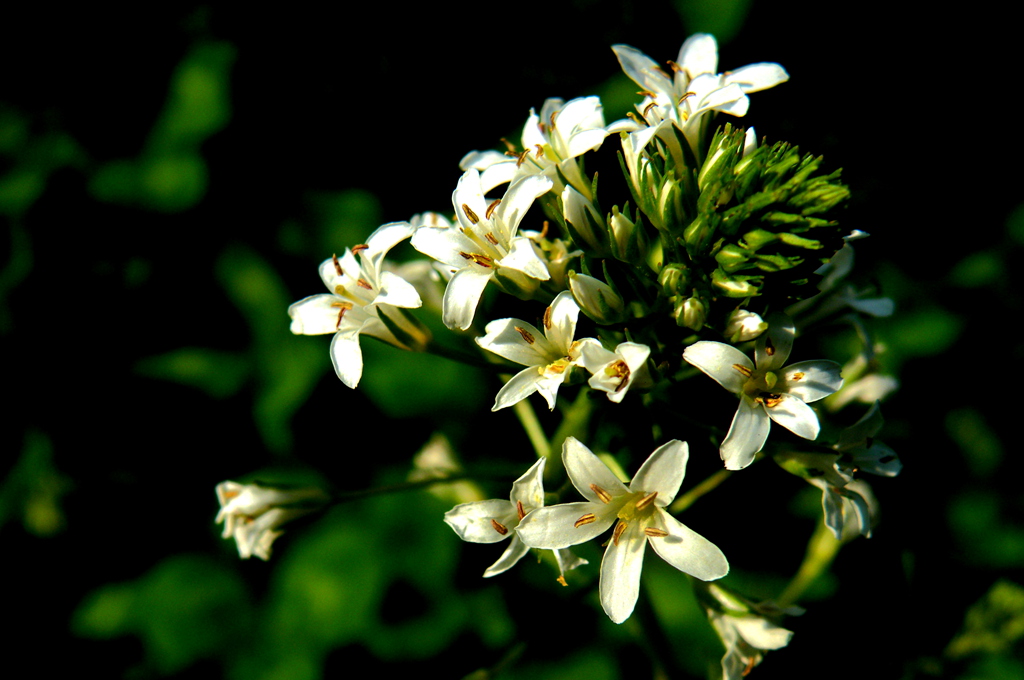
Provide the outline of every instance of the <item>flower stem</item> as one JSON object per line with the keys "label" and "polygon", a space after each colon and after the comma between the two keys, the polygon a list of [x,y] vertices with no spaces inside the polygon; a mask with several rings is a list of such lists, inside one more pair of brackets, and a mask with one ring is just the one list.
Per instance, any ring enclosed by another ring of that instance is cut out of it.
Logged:
{"label": "flower stem", "polygon": [[788,607],[800,599],[813,582],[830,567],[843,542],[836,539],[823,521],[819,521],[814,533],[808,543],[806,554],[796,574],[776,601],[780,608]]}
{"label": "flower stem", "polygon": [[[538,458],[551,458],[551,446],[545,435],[542,427],[531,405],[527,400],[523,399],[513,405],[513,410],[520,421],[536,453]],[[506,383],[510,377],[502,376]]]}
{"label": "flower stem", "polygon": [[567,437],[572,436],[578,439],[586,439],[586,434],[593,406],[593,402],[589,395],[589,387],[583,386],[573,404],[564,412],[562,421],[551,440],[553,446],[548,456],[548,461],[545,467],[544,479],[546,483],[551,483],[561,476],[563,467],[561,457],[562,444]]}
{"label": "flower stem", "polygon": [[708,477],[696,486],[675,500],[669,507],[669,512],[673,514],[679,513],[687,509],[697,500],[701,497],[714,489],[732,475],[733,471],[726,469],[722,469]]}

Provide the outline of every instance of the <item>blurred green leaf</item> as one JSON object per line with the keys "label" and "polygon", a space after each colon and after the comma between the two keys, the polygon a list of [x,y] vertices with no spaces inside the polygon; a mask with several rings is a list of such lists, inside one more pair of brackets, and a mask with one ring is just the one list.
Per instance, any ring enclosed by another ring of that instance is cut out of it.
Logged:
{"label": "blurred green leaf", "polygon": [[[740,29],[749,10],[751,0],[675,0],[674,4],[686,27],[686,35],[698,32],[713,33],[721,43],[728,42]],[[654,60],[662,63],[664,58]]]}
{"label": "blurred green leaf", "polygon": [[1002,516],[1003,501],[992,491],[978,489],[963,491],[953,498],[948,508],[949,524],[960,546],[962,555],[972,564],[985,565],[994,568],[1019,567],[1024,566],[1024,528],[1006,522]]}
{"label": "blurred green leaf", "polygon": [[196,147],[208,137],[223,128],[229,120],[231,115],[229,78],[236,51],[232,44],[224,42],[208,42],[195,45],[178,66],[171,80],[167,102],[153,130],[149,145],[150,150],[178,149],[184,146]]}
{"label": "blurred green leaf", "polygon": [[987,593],[966,612],[963,629],[950,643],[945,652],[945,656],[951,659],[958,659],[977,654],[998,654],[1012,650],[1017,643],[1024,638],[1024,588],[1007,580],[998,580]]}
{"label": "blurred green leaf", "polygon": [[946,416],[945,421],[946,429],[952,439],[958,444],[971,471],[978,477],[989,477],[999,466],[1003,458],[1003,448],[999,439],[988,425],[980,412],[972,407],[950,411]]}
{"label": "blurred green leaf", "polygon": [[47,435],[34,429],[29,429],[26,433],[23,447],[20,456],[8,473],[0,482],[0,526],[10,521],[20,520],[26,531],[41,537],[54,535],[64,529],[66,522],[60,499],[71,489],[71,481],[58,470],[54,461],[52,442]]}
{"label": "blurred green leaf", "polygon": [[954,266],[949,275],[950,282],[954,285],[966,288],[977,288],[991,285],[1006,276],[1002,259],[998,253],[993,251],[983,251],[969,254]]}
{"label": "blurred green leaf", "polygon": [[197,388],[216,398],[224,398],[238,392],[250,369],[248,361],[238,353],[227,352],[204,348],[183,348],[161,355],[147,358],[140,361],[136,366],[137,372],[144,376],[171,381]]}

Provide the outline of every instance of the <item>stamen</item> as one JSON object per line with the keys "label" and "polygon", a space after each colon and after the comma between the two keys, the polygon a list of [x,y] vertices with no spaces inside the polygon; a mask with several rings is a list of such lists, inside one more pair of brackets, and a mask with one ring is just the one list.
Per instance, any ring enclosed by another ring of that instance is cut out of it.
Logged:
{"label": "stamen", "polygon": [[756,657],[752,656],[747,660],[747,664],[743,671],[741,671],[741,676],[746,677],[750,674],[754,667],[756,662]]}
{"label": "stamen", "polygon": [[525,150],[518,154],[518,159],[516,164],[517,168],[521,166],[528,156],[530,151]]}
{"label": "stamen", "polygon": [[486,240],[493,244],[494,245],[498,245],[498,241],[496,237],[490,232],[488,232],[485,236]]}
{"label": "stamen", "polygon": [[802,380],[805,376],[806,375],[802,372],[797,372],[790,377],[790,380],[794,381],[798,381]]}
{"label": "stamen", "polygon": [[676,62],[671,60],[667,60],[667,64],[673,72],[682,72],[683,68],[679,66]]}
{"label": "stamen", "polygon": [[507,527],[498,522],[494,519],[491,519],[491,524],[495,531],[503,536],[507,535],[508,531]]}
{"label": "stamen", "polygon": [[506,138],[500,138],[500,141],[503,142],[507,149],[506,153],[509,155],[518,155],[513,144],[509,142]]}
{"label": "stamen", "polygon": [[339,310],[336,325],[336,330],[340,330],[340,326],[344,316],[347,311],[353,308],[353,304],[349,302],[338,301],[331,303],[331,307],[341,308]]}
{"label": "stamen", "polygon": [[525,517],[526,513],[525,513],[523,505],[521,501],[517,501],[517,514],[520,520],[521,520]]}
{"label": "stamen", "polygon": [[560,583],[563,586],[567,587],[568,585],[566,581],[565,580],[564,575],[558,575],[560,576],[556,578],[556,581]]}
{"label": "stamen", "polygon": [[618,546],[619,539],[622,534],[627,528],[627,522],[620,519],[615,528],[612,538],[614,545]]}
{"label": "stamen", "polygon": [[581,526],[595,522],[597,520],[596,516],[592,513],[587,513],[580,517],[574,524],[574,528],[578,528]]}
{"label": "stamen", "polygon": [[645,534],[650,537],[664,537],[669,535],[667,531],[653,527],[647,527],[643,530]]}
{"label": "stamen", "polygon": [[774,356],[776,350],[771,341],[770,337],[766,338],[765,351],[769,357]]}
{"label": "stamen", "polygon": [[644,509],[653,503],[659,493],[655,491],[646,496],[638,501],[637,500],[636,507],[637,510],[642,510]]}
{"label": "stamen", "polygon": [[646,118],[648,114],[651,109],[657,106],[656,102],[653,101],[645,107],[643,111],[643,116]]}
{"label": "stamen", "polygon": [[542,230],[540,233],[539,238],[543,239],[547,236],[549,229],[549,223],[546,219],[542,225]]}
{"label": "stamen", "polygon": [[365,244],[359,244],[351,247],[351,251],[353,254],[357,254],[362,251],[368,249],[369,246]]}
{"label": "stamen", "polygon": [[337,257],[336,254],[332,254],[332,261],[338,276],[342,276],[344,274]]}
{"label": "stamen", "polygon": [[515,330],[518,331],[523,338],[527,343],[531,345],[535,343],[535,338],[530,332],[523,328],[518,326],[514,326]]}
{"label": "stamen", "polygon": [[677,104],[681,104],[687,99],[691,97],[696,96],[696,92],[688,91],[678,100]]}
{"label": "stamen", "polygon": [[361,278],[359,279],[358,279],[356,283],[361,287],[365,289],[372,290],[372,286],[368,282]]}
{"label": "stamen", "polygon": [[657,95],[654,93],[650,91],[644,90],[642,90],[637,92],[638,95],[645,97],[649,97],[652,99],[656,99]]}
{"label": "stamen", "polygon": [[550,127],[552,131],[554,130],[556,126],[555,123],[555,119],[558,112],[559,111],[552,111],[552,112],[549,118],[550,122]]}
{"label": "stamen", "polygon": [[479,265],[489,268],[493,268],[494,264],[491,258],[484,255],[473,253],[460,252],[460,254],[464,259],[470,260]]}
{"label": "stamen", "polygon": [[590,488],[598,497],[603,503],[607,504],[612,500],[612,496],[603,488],[595,484],[590,484]]}
{"label": "stamen", "polygon": [[754,400],[757,402],[762,404],[768,408],[772,408],[778,405],[783,400],[782,396],[783,395],[765,392],[761,392],[759,396]]}
{"label": "stamen", "polygon": [[536,155],[538,159],[543,157],[544,156],[544,152],[543,148],[540,144],[536,144],[535,146],[537,150]]}
{"label": "stamen", "polygon": [[552,307],[547,307],[543,316],[543,325],[546,330],[550,330],[552,326],[551,321],[552,311]]}
{"label": "stamen", "polygon": [[490,219],[496,207],[501,203],[501,199],[496,199],[491,203],[490,203],[486,209],[485,214],[485,218]]}
{"label": "stamen", "polygon": [[465,214],[472,224],[476,225],[479,221],[479,218],[470,208],[467,204],[463,204],[462,207]]}
{"label": "stamen", "polygon": [[752,370],[745,366],[738,364],[733,364],[733,368],[735,369],[746,378],[750,378],[752,374]]}

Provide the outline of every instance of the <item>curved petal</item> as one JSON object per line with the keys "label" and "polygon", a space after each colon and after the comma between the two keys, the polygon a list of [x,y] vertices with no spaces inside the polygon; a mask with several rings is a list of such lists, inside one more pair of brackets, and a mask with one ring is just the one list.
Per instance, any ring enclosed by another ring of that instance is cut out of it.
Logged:
{"label": "curved petal", "polygon": [[813,409],[799,399],[784,393],[774,406],[764,408],[768,416],[777,423],[803,438],[813,440],[817,437],[820,427],[818,419]]}
{"label": "curved petal", "polygon": [[544,319],[551,324],[545,328],[545,335],[552,344],[562,355],[569,355],[570,346],[573,342],[579,315],[580,309],[570,291],[564,290],[557,295],[549,308],[550,312]]}
{"label": "curved petal", "polygon": [[631,614],[638,598],[644,553],[647,541],[638,522],[631,522],[620,536],[618,542],[609,543],[603,556],[600,573],[600,598],[603,609],[613,622],[622,624]]}
{"label": "curved petal", "polygon": [[[445,513],[444,520],[458,535],[463,541],[478,543],[494,543],[508,538],[518,520],[514,507],[507,501],[499,499],[486,500],[460,504]],[[504,534],[493,525],[492,520],[507,528]]]}
{"label": "curved petal", "polygon": [[366,241],[367,249],[362,252],[362,256],[368,259],[375,270],[379,270],[382,261],[388,252],[400,242],[412,236],[416,229],[408,222],[393,222],[381,226],[372,233]]}
{"label": "curved petal", "polygon": [[316,335],[320,334],[335,333],[339,330],[339,317],[344,305],[351,305],[347,301],[336,295],[321,294],[310,296],[292,304],[288,309],[288,313],[292,320],[290,329],[293,334]]}
{"label": "curved petal", "polygon": [[536,384],[536,391],[543,396],[548,405],[550,410],[554,409],[556,402],[558,388],[565,382],[568,377],[571,367],[566,367],[560,372],[554,372],[545,370]]}
{"label": "curved petal", "polygon": [[477,344],[483,348],[513,362],[528,366],[544,366],[560,358],[561,354],[547,339],[546,335],[531,324],[518,319],[500,319],[489,322],[485,328],[486,334],[476,339]]}
{"label": "curved petal", "polygon": [[593,484],[605,490],[613,497],[628,494],[627,488],[604,463],[599,460],[586,446],[573,437],[567,437],[564,442],[562,455],[564,466],[573,484],[582,495],[593,503],[603,504],[603,502],[595,491],[589,487]]}
{"label": "curved petal", "polygon": [[[518,535],[526,545],[536,548],[551,549],[561,549],[594,539],[609,528],[616,518],[614,513],[606,512],[603,503],[576,502],[541,508],[532,511],[520,522],[516,529]],[[589,514],[595,515],[595,521],[576,525],[579,520]]]}
{"label": "curved petal", "polygon": [[738,470],[747,467],[753,460],[756,453],[762,448],[770,430],[770,420],[761,405],[745,397],[742,397],[727,435],[720,448],[720,453],[727,469]]}
{"label": "curved petal", "polygon": [[[743,386],[754,369],[754,364],[747,356],[731,345],[712,341],[699,341],[689,346],[684,350],[683,359],[695,366],[712,378],[729,391],[737,394],[741,393]],[[735,367],[740,365],[746,372],[741,371]]]}
{"label": "curved petal", "polygon": [[736,629],[745,642],[756,649],[763,650],[776,650],[785,647],[793,636],[793,632],[775,624],[760,616],[740,616],[732,618],[732,624]]}
{"label": "curved petal", "polygon": [[810,403],[831,395],[842,387],[841,366],[835,362],[824,360],[815,360],[796,363],[784,368],[782,374],[785,384],[785,392],[798,398],[805,403]]}
{"label": "curved petal", "polygon": [[746,93],[759,91],[773,87],[778,84],[788,81],[789,75],[783,67],[776,63],[763,62],[742,67],[723,74],[723,80],[728,83],[737,83]]}
{"label": "curved petal", "polygon": [[795,327],[791,319],[783,314],[773,314],[766,320],[769,324],[767,332],[763,333],[757,340],[755,347],[755,357],[757,368],[762,371],[774,371],[782,368],[790,355],[795,335]]}
{"label": "curved petal", "polygon": [[654,502],[656,507],[665,507],[674,499],[684,478],[689,453],[687,443],[676,440],[672,440],[655,450],[643,464],[634,477],[629,486],[630,491],[647,493],[656,492],[659,493]]}
{"label": "curved petal", "polygon": [[496,396],[492,411],[497,411],[511,406],[528,397],[539,389],[539,385],[543,375],[538,367],[528,367],[511,378],[499,391]]}
{"label": "curved petal", "polygon": [[344,333],[340,332],[335,334],[330,347],[330,352],[333,366],[338,376],[347,387],[356,388],[361,377],[363,365],[360,345],[359,344],[358,331]]}
{"label": "curved petal", "polygon": [[452,195],[453,207],[461,227],[471,230],[477,225],[466,211],[466,206],[479,219],[485,215],[487,206],[484,196],[479,171],[470,167],[460,178]]}
{"label": "curved petal", "polygon": [[664,92],[672,92],[672,81],[652,59],[642,52],[630,46],[622,44],[612,45],[613,51],[618,59],[623,70],[627,76],[645,90],[653,93]]}
{"label": "curved petal", "polygon": [[443,299],[443,321],[448,328],[466,330],[472,324],[476,309],[485,286],[493,274],[492,270],[470,266],[456,272],[448,282]]}
{"label": "curved petal", "polygon": [[523,557],[529,552],[529,547],[525,545],[517,535],[514,534],[509,545],[497,561],[485,570],[483,577],[488,578],[500,574],[512,567]]}
{"label": "curved petal", "polygon": [[544,493],[542,476],[547,458],[541,458],[531,466],[527,472],[514,482],[509,499],[514,508],[517,502],[523,503],[524,511],[528,512],[536,508],[543,507],[544,503]]}
{"label": "curved petal", "polygon": [[681,571],[704,581],[714,580],[725,576],[729,570],[729,564],[721,550],[707,539],[687,527],[663,510],[656,510],[655,526],[669,533],[663,537],[648,536],[652,547],[662,559]]}
{"label": "curved petal", "polygon": [[691,78],[701,74],[709,73],[713,74],[717,73],[718,59],[717,44],[713,35],[705,33],[699,33],[688,37],[681,47],[677,59],[677,65],[686,70]]}
{"label": "curved petal", "polygon": [[515,237],[520,222],[535,200],[552,188],[553,184],[552,180],[542,175],[534,175],[519,179],[513,182],[495,211],[494,221],[501,223],[505,231],[506,243]]}
{"label": "curved petal", "polygon": [[497,262],[498,266],[516,270],[534,279],[541,280],[549,280],[550,276],[546,263],[540,256],[529,238],[524,236],[515,238],[510,242],[508,254]]}
{"label": "curved petal", "polygon": [[452,268],[459,270],[467,266],[468,261],[461,253],[475,253],[480,250],[479,246],[456,227],[420,227],[412,237],[411,243],[414,248],[425,255]]}
{"label": "curved petal", "polygon": [[564,572],[574,569],[579,566],[589,564],[589,561],[576,555],[570,549],[560,549],[553,551],[561,574],[564,575]]}
{"label": "curved petal", "polygon": [[409,308],[416,308],[422,305],[421,299],[414,286],[396,274],[385,270],[380,277],[380,292],[373,301],[374,304],[389,304],[396,307]]}

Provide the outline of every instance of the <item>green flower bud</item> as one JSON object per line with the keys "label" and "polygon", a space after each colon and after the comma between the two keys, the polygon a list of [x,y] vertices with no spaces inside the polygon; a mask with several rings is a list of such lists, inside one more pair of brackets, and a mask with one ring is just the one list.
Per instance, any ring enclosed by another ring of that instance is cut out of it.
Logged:
{"label": "green flower bud", "polygon": [[684,299],[677,299],[673,315],[678,325],[689,328],[694,331],[698,331],[702,328],[706,321],[707,315],[707,307],[703,301],[695,295]]}
{"label": "green flower bud", "polygon": [[667,297],[671,297],[676,296],[690,288],[689,274],[686,265],[676,263],[672,263],[665,266],[661,271],[658,278],[659,284]]}
{"label": "green flower bud", "polygon": [[570,271],[568,277],[569,288],[579,307],[587,316],[599,324],[606,325],[617,323],[625,319],[625,305],[621,297],[607,284],[593,277]]}

